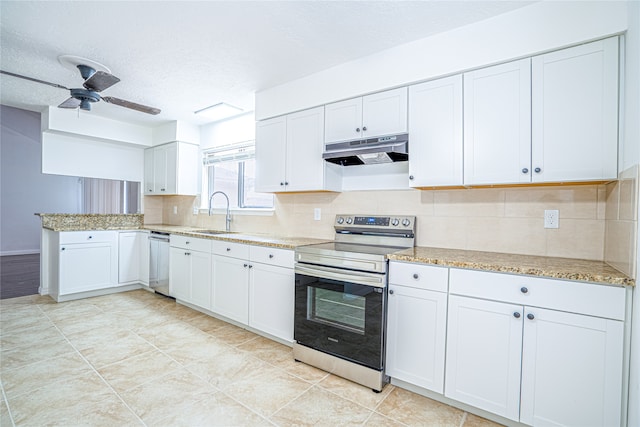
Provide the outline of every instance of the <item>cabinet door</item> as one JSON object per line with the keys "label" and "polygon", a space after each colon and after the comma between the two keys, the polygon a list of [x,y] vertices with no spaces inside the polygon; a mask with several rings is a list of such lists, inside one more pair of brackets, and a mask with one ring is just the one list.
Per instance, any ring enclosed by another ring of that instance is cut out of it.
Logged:
{"label": "cabinet door", "polygon": [[408,90],[406,86],[398,89],[391,90],[370,95],[363,97],[362,106],[362,121],[363,137],[367,138],[385,135],[403,133],[407,133],[407,96]]}
{"label": "cabinet door", "polygon": [[324,177],[324,166],[325,162],[322,158],[324,143],[324,106],[292,114],[287,116],[286,133],[286,171],[287,191],[300,191],[319,190],[323,189]]}
{"label": "cabinet door", "polygon": [[[165,160],[164,165],[164,184],[162,188],[160,188],[161,193],[172,194],[177,194],[178,164],[178,143],[170,143],[163,146]],[[191,168],[197,168],[197,164],[193,164]]]}
{"label": "cabinet door", "polygon": [[210,253],[195,251],[190,251],[191,285],[191,302],[195,305],[210,310],[211,308],[212,282],[211,277],[211,259],[212,257]]}
{"label": "cabinet door", "polygon": [[248,299],[249,277],[248,261],[239,259],[213,255],[213,298],[212,311],[228,318],[244,324],[248,324]]}
{"label": "cabinet door", "polygon": [[116,284],[117,274],[116,249],[112,243],[89,243],[85,244],[73,244],[61,245],[60,249],[59,270],[59,294],[63,295],[112,287]]}
{"label": "cabinet door", "polygon": [[155,194],[155,190],[154,186],[155,182],[154,173],[154,148],[149,148],[144,150],[144,194],[151,195]]}
{"label": "cabinet door", "polygon": [[623,354],[623,322],[588,316],[526,307],[525,312],[522,372],[521,422],[531,425],[598,426],[620,426]]}
{"label": "cabinet door", "polygon": [[261,192],[279,192],[285,190],[286,140],[287,140],[286,133],[287,131],[286,120],[284,116],[258,122],[256,126],[256,174],[255,183],[256,191]]}
{"label": "cabinet door", "polygon": [[362,137],[362,98],[360,97],[325,105],[325,143],[349,140],[354,140]]}
{"label": "cabinet door", "polygon": [[462,99],[462,74],[409,87],[409,127],[410,141],[409,174],[411,187],[444,186],[459,186],[463,184],[463,178]]}
{"label": "cabinet door", "polygon": [[295,279],[293,269],[255,263],[251,270],[249,296],[249,325],[264,332],[289,342],[293,342],[294,302],[294,295]]}
{"label": "cabinet door", "polygon": [[617,178],[618,116],[618,37],[599,41],[534,57],[532,61],[533,141],[532,152],[533,182],[602,180]]}
{"label": "cabinet door", "polygon": [[516,421],[519,419],[521,359],[522,339],[522,306],[451,295],[449,299],[445,392],[445,396]]}
{"label": "cabinet door", "polygon": [[390,376],[439,393],[443,393],[444,385],[445,341],[447,298],[447,294],[443,292],[437,292],[394,285],[389,285],[387,336],[386,373]]}
{"label": "cabinet door", "polygon": [[479,70],[464,74],[464,182],[469,185],[523,183],[531,181],[531,80],[530,59],[525,59]]}
{"label": "cabinet door", "polygon": [[169,292],[171,296],[179,300],[191,302],[191,277],[189,253],[187,250],[179,248],[171,247],[169,255],[170,261],[169,284]]}
{"label": "cabinet door", "polygon": [[142,263],[141,240],[138,232],[120,232],[118,236],[119,241],[118,250],[118,283],[135,282],[140,281]]}
{"label": "cabinet door", "polygon": [[154,194],[167,194],[167,184],[166,180],[167,172],[167,150],[166,146],[160,146],[154,148],[153,160],[154,178]]}

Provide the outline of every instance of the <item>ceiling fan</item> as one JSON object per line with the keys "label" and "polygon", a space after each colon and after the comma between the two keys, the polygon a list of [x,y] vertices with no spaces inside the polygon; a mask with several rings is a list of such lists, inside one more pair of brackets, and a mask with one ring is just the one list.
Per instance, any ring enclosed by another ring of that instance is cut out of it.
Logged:
{"label": "ceiling fan", "polygon": [[101,96],[99,93],[119,82],[120,79],[105,71],[97,71],[92,66],[81,64],[77,64],[76,66],[84,80],[83,88],[68,88],[62,85],[2,70],[0,70],[0,74],[2,74],[44,84],[69,91],[71,96],[57,107],[72,109],[79,108],[86,111],[91,111],[91,104],[100,100],[123,107],[149,114],[156,115],[160,113],[160,109],[143,105],[109,96]]}

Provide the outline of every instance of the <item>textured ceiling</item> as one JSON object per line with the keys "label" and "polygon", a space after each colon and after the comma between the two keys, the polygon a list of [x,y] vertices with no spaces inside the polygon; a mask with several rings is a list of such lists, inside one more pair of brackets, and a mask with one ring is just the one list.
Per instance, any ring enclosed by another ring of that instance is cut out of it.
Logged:
{"label": "textured ceiling", "polygon": [[[102,102],[94,105],[92,114],[140,123],[159,123],[169,120],[184,120],[198,125],[205,122],[193,115],[194,111],[219,102],[226,102],[252,111],[255,92],[382,50],[491,17],[532,3],[521,1],[157,1],[34,1],[0,1],[0,67],[4,70],[72,87],[81,87],[82,80],[79,74],[62,66],[56,58],[63,54],[82,56],[106,65],[121,81],[102,94],[161,108],[161,115],[151,116]],[[46,106],[59,104],[69,96],[64,90],[3,75],[0,79],[0,100],[2,104],[39,112]]]}

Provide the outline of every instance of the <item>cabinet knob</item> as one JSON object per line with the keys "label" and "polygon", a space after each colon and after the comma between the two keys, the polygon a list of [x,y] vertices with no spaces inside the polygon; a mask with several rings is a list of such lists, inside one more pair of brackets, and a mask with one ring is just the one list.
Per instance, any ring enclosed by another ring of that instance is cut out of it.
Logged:
{"label": "cabinet knob", "polygon": [[358,132],[360,132],[360,128],[358,128],[360,127],[356,128],[356,132],[360,133]]}
{"label": "cabinet knob", "polygon": [[189,241],[184,242],[188,245],[189,243],[190,245],[190,241]]}
{"label": "cabinet knob", "polygon": [[522,171],[523,174],[525,174],[529,173],[529,169],[527,168],[523,168]]}
{"label": "cabinet knob", "polygon": [[65,251],[66,249],[67,248],[63,247],[62,246],[61,251]]}
{"label": "cabinet knob", "polygon": [[520,289],[523,294],[529,293],[528,292],[528,288],[526,287],[521,287],[521,289]]}
{"label": "cabinet knob", "polygon": [[284,186],[284,182],[280,182],[280,185],[283,186]]}
{"label": "cabinet knob", "polygon": [[248,267],[249,269],[253,268],[253,265],[249,264]]}
{"label": "cabinet knob", "polygon": [[520,318],[521,316],[520,312],[514,312],[513,315],[516,318]]}
{"label": "cabinet knob", "polygon": [[414,180],[414,176],[412,175],[410,175],[409,178],[410,180]]}
{"label": "cabinet knob", "polygon": [[183,254],[187,256],[191,254],[189,252],[185,252],[185,253]]}
{"label": "cabinet knob", "polygon": [[413,278],[417,280],[418,278],[419,280],[419,275],[416,273],[414,273],[413,276]]}
{"label": "cabinet knob", "polygon": [[275,256],[273,254],[269,254],[268,258],[269,257],[271,259]]}
{"label": "cabinet knob", "polygon": [[244,263],[246,264],[243,264],[243,267],[246,267],[244,268],[248,267],[248,264]]}
{"label": "cabinet knob", "polygon": [[149,194],[150,193],[154,191],[151,189],[148,190]]}
{"label": "cabinet knob", "polygon": [[162,190],[164,193],[165,189],[166,188],[161,188],[161,192]]}
{"label": "cabinet knob", "polygon": [[230,252],[228,251],[231,251],[231,249],[232,248],[228,247],[227,246],[226,251]]}
{"label": "cabinet knob", "polygon": [[389,291],[389,294],[394,294],[394,292],[391,288]]}
{"label": "cabinet knob", "polygon": [[528,315],[527,313],[527,317],[529,320],[533,320],[535,318],[534,314],[530,313]]}
{"label": "cabinet knob", "polygon": [[365,131],[367,131],[367,127],[365,126],[363,126],[362,130]]}
{"label": "cabinet knob", "polygon": [[537,167],[533,170],[537,173],[540,173],[541,172],[541,168]]}
{"label": "cabinet knob", "polygon": [[289,184],[286,180],[284,184],[285,186],[289,185]]}
{"label": "cabinet knob", "polygon": [[90,235],[89,237],[88,235],[88,239],[92,239],[94,237]]}

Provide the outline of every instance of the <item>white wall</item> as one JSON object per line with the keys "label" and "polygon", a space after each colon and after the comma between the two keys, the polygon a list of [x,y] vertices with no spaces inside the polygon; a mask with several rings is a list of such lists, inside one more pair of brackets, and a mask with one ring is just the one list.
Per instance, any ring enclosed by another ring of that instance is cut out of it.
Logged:
{"label": "white wall", "polygon": [[246,114],[222,121],[206,125],[200,127],[200,139],[201,149],[205,150],[209,148],[231,144],[255,139],[255,117],[253,111]]}
{"label": "white wall", "polygon": [[0,181],[0,255],[12,255],[40,252],[40,232],[41,220],[33,213],[79,213],[80,183],[76,177],[47,175],[41,174],[41,163],[40,114],[4,106],[0,106],[0,123],[1,127],[0,140],[0,158],[1,162]]}
{"label": "white wall", "polygon": [[85,177],[142,182],[144,169],[144,148],[125,144],[100,141],[71,134],[63,134],[44,132],[42,136],[42,172],[47,174],[66,175]]}
{"label": "white wall", "polygon": [[[622,131],[622,151],[623,155],[621,171],[640,163],[640,14],[640,2],[631,0],[628,4],[629,13],[628,18],[628,30],[626,40],[626,59],[624,73],[625,85],[623,110],[624,114],[624,125]],[[640,291],[637,285],[633,293],[633,303],[634,311],[631,324],[631,354],[630,359],[631,363],[629,399],[629,413],[628,426],[640,426]],[[636,201],[640,199],[640,192]]]}
{"label": "white wall", "polygon": [[397,86],[438,77],[563,47],[622,32],[627,26],[626,3],[622,1],[578,1],[568,2],[542,1],[483,21],[383,51],[360,59],[345,63],[324,71],[256,93],[256,119],[259,120]]}

